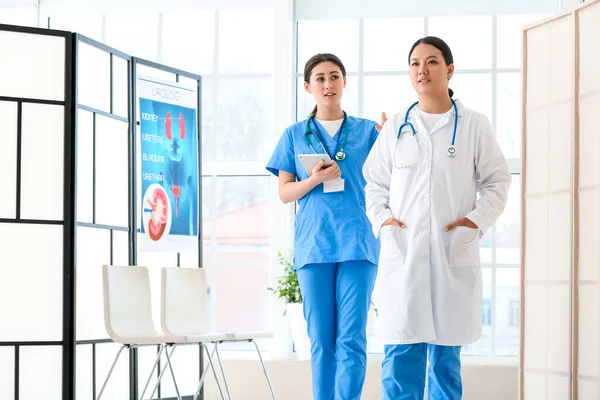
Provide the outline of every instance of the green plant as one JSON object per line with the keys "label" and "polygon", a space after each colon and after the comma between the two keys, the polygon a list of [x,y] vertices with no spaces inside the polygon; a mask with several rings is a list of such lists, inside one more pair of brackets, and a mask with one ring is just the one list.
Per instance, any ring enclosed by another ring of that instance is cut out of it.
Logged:
{"label": "green plant", "polygon": [[278,251],[277,258],[280,265],[284,266],[285,275],[277,279],[277,284],[276,288],[266,288],[275,294],[279,298],[283,298],[288,303],[302,303],[302,298],[297,275],[293,267],[293,253],[286,257],[282,253]]}

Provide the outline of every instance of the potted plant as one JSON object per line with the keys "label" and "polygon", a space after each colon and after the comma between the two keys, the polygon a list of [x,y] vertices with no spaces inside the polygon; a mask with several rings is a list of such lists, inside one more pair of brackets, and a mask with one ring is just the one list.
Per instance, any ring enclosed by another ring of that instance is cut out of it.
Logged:
{"label": "potted plant", "polygon": [[284,275],[278,278],[276,288],[268,288],[268,290],[274,293],[277,297],[285,300],[286,304],[286,309],[283,314],[287,316],[290,325],[290,329],[296,352],[300,360],[310,360],[310,342],[307,332],[307,325],[303,313],[302,298],[297,275],[293,267],[293,253],[286,257],[279,251],[277,257],[280,265],[284,266]]}
{"label": "potted plant", "polygon": [[[297,355],[300,360],[310,360],[310,342],[307,332],[307,325],[303,313],[302,298],[297,275],[293,267],[293,252],[287,257],[283,256],[281,252],[278,252],[277,257],[279,264],[283,266],[285,274],[277,279],[277,287],[267,289],[279,297],[284,299],[286,303],[286,309],[283,314],[287,316],[290,326],[291,333]],[[374,326],[373,319],[378,317],[378,310],[372,301],[369,313],[369,330],[367,334],[370,338]]]}

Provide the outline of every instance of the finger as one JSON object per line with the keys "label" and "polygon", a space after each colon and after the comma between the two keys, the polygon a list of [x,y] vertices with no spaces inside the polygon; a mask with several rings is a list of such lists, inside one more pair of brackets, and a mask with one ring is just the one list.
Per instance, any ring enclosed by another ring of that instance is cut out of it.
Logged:
{"label": "finger", "polygon": [[404,223],[399,220],[394,218],[392,221],[392,224],[400,228],[404,228],[406,227]]}
{"label": "finger", "polygon": [[383,126],[387,120],[385,112],[382,112],[381,115],[381,123],[380,125],[376,125],[376,127],[375,127],[378,132],[381,132],[381,130]]}
{"label": "finger", "polygon": [[478,229],[478,225],[473,222],[473,221],[468,218],[464,217],[463,220],[463,225],[470,228],[474,229]]}
{"label": "finger", "polygon": [[453,229],[457,226],[458,226],[458,220],[453,221],[451,224],[450,224],[445,227],[445,231],[449,231]]}

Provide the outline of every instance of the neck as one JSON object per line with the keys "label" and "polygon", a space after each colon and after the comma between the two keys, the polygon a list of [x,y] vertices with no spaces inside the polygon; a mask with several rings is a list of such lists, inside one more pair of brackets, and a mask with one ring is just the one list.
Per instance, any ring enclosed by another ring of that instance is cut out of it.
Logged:
{"label": "neck", "polygon": [[319,104],[315,118],[319,120],[338,120],[344,118],[344,114],[340,104],[338,105],[330,107],[324,107]]}
{"label": "neck", "polygon": [[435,95],[431,94],[419,96],[419,109],[427,113],[434,114],[441,114],[445,113],[451,109],[453,105],[452,102],[447,92],[442,95]]}

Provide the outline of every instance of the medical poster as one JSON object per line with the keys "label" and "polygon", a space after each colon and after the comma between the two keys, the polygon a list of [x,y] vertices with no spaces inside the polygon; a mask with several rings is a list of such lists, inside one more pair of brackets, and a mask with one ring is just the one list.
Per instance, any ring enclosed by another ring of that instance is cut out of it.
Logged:
{"label": "medical poster", "polygon": [[140,135],[138,141],[138,182],[141,182],[141,194],[138,186],[139,211],[141,212],[140,232],[138,248],[141,251],[179,252],[198,252],[198,198],[199,192],[198,167],[197,90],[177,83],[160,81],[153,78],[137,77],[137,89],[139,104]]}

